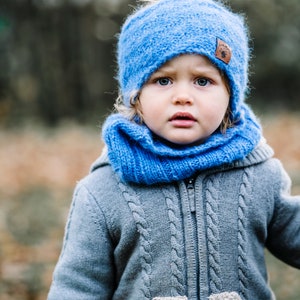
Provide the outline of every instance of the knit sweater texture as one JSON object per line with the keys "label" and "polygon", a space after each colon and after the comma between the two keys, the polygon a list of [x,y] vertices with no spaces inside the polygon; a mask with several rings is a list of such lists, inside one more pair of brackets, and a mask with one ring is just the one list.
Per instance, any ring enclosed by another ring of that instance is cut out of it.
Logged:
{"label": "knit sweater texture", "polygon": [[92,173],[79,182],[75,192],[67,224],[62,252],[54,274],[54,278],[49,294],[48,300],[90,300],[99,299],[103,300],[182,299],[196,300],[219,299],[267,300],[275,299],[269,286],[264,256],[265,247],[281,260],[300,269],[300,196],[290,196],[290,181],[279,161],[271,157],[273,151],[264,143],[260,143],[246,158],[222,166],[218,166],[199,173],[189,180],[155,184],[151,186],[142,184],[124,184],[112,169],[106,154],[102,156],[94,166]]}

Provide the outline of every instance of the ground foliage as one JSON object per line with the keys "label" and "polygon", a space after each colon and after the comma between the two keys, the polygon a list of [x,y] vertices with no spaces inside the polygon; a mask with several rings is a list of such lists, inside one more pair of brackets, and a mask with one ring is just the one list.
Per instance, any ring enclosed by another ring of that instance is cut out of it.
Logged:
{"label": "ground foliage", "polygon": [[[45,299],[51,280],[52,273],[60,251],[64,227],[74,187],[77,181],[88,173],[90,165],[99,155],[102,145],[99,134],[99,126],[84,126],[73,123],[64,123],[54,129],[46,128],[31,124],[19,129],[4,130],[0,132],[0,279],[0,298],[4,300],[34,300]],[[300,120],[299,115],[290,115],[261,116],[262,121],[267,139],[274,148],[277,157],[281,159],[294,181],[293,193],[300,194]],[[300,272],[279,262],[268,254],[267,257],[272,285],[276,292],[278,299],[291,300],[299,299],[300,289],[299,284]]]}

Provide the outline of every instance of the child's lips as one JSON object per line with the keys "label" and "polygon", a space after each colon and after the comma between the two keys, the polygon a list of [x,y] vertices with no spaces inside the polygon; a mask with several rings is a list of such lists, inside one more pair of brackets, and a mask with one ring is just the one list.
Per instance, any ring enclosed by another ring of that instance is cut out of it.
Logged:
{"label": "child's lips", "polygon": [[187,112],[178,112],[174,114],[169,120],[171,122],[173,126],[177,127],[186,128],[193,126],[196,121],[195,117],[191,114]]}

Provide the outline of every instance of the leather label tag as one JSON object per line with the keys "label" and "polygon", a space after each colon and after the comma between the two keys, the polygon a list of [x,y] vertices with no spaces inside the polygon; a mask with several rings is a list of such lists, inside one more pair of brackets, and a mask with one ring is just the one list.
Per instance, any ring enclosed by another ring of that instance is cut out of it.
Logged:
{"label": "leather label tag", "polygon": [[229,45],[220,39],[217,38],[217,45],[216,49],[215,56],[222,61],[227,64],[230,62],[232,54],[231,47],[230,49]]}

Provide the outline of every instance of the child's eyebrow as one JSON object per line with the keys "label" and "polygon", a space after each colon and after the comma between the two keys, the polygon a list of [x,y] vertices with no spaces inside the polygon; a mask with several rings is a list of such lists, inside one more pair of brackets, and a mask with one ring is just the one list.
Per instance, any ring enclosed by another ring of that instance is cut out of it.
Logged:
{"label": "child's eyebrow", "polygon": [[195,68],[195,73],[202,75],[200,74],[202,74],[209,77],[210,76],[219,76],[221,75],[220,71],[216,68],[212,67],[214,68],[201,68],[199,69]]}
{"label": "child's eyebrow", "polygon": [[[209,74],[213,75],[220,74],[220,72],[218,68],[212,65],[196,66],[198,65],[194,66],[193,66],[191,70],[194,73],[205,74],[209,75]],[[151,77],[154,76],[158,76],[168,74],[172,74],[176,72],[176,68],[169,65],[164,65],[153,73]]]}
{"label": "child's eyebrow", "polygon": [[176,71],[175,70],[175,68],[169,65],[165,65],[156,70],[153,74],[157,73],[161,73],[165,72],[167,73]]}
{"label": "child's eyebrow", "polygon": [[199,66],[195,65],[193,68],[197,71],[204,72],[214,73],[216,72],[218,73],[220,72],[218,68],[212,64],[207,64]]}

